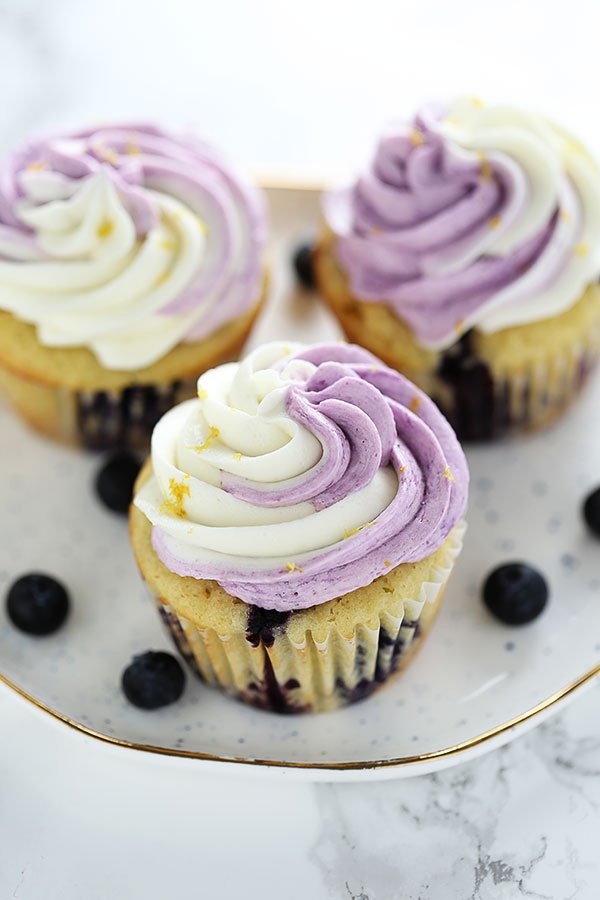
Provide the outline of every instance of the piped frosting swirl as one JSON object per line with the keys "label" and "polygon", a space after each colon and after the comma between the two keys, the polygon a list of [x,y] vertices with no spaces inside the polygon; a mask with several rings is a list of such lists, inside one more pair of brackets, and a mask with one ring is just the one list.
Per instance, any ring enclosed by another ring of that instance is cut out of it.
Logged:
{"label": "piped frosting swirl", "polygon": [[197,397],[168,412],[155,428],[152,443],[153,476],[135,497],[135,504],[153,524],[153,546],[163,563],[178,575],[217,580],[231,594],[259,607],[287,611],[316,605],[363,586],[399,564],[421,560],[439,548],[465,512],[469,470],[453,431],[431,400],[400,375],[359,347],[341,344],[303,345],[274,343],[259,348],[241,362],[224,365],[200,376]]}
{"label": "piped frosting swirl", "polygon": [[588,285],[600,276],[600,170],[582,146],[557,126],[542,117],[507,106],[488,106],[475,99],[463,99],[447,107],[429,106],[419,113],[410,127],[394,128],[379,142],[371,168],[349,189],[331,192],[324,197],[325,218],[336,236],[337,254],[357,299],[386,303],[407,323],[420,343],[431,349],[445,348],[473,326],[488,333],[558,315],[574,305]]}
{"label": "piped frosting swirl", "polygon": [[130,370],[151,365],[181,341],[201,340],[246,311],[259,298],[261,275],[261,255],[265,238],[265,218],[262,200],[211,147],[190,136],[174,136],[150,125],[108,126],[27,143],[16,150],[0,168],[0,307],[37,326],[38,340],[51,347],[85,346],[91,349],[106,368]]}

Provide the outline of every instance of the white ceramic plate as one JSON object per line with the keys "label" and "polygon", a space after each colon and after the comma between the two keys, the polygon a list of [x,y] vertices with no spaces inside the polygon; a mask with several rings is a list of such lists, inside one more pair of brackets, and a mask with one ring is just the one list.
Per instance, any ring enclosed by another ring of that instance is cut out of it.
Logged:
{"label": "white ceramic plate", "polygon": [[[103,509],[95,498],[92,485],[97,459],[52,444],[30,433],[5,408],[0,409],[1,432],[2,516],[0,523],[0,590],[21,574],[35,569],[53,573],[69,586],[74,610],[66,626],[56,635],[38,640],[18,633],[0,610],[0,674],[3,681],[68,724],[115,744],[182,757],[191,768],[210,761],[239,766],[260,762],[260,771],[316,779],[407,776],[454,764],[507,741],[558,708],[600,672],[600,544],[586,534],[580,514],[581,499],[600,479],[600,377],[595,378],[581,399],[558,425],[544,434],[469,451],[472,485],[467,542],[437,623],[414,662],[399,678],[369,699],[346,710],[315,716],[281,717],[244,707],[189,677],[183,701],[161,712],[145,713],[128,706],[119,689],[120,673],[135,652],[170,646],[144,590],[130,553],[126,522]],[[275,242],[274,250],[275,288],[273,300],[252,338],[253,345],[273,337],[313,340],[339,337],[339,330],[313,295],[293,292],[288,260],[292,246],[315,229],[318,196],[312,191],[270,191]],[[491,567],[510,559],[528,559],[545,573],[553,591],[548,609],[536,623],[516,629],[500,625],[488,615],[479,598],[480,584]]]}

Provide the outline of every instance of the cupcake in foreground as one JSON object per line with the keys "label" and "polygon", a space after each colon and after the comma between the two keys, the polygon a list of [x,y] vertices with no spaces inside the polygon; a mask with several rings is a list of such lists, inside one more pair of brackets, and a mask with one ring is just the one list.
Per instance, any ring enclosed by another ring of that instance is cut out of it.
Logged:
{"label": "cupcake in foreground", "polygon": [[205,681],[248,703],[278,712],[322,711],[340,707],[370,694],[408,661],[433,621],[462,542],[468,486],[468,466],[454,433],[433,402],[403,377],[360,347],[342,344],[303,345],[276,343],[261,346],[241,362],[221,366],[199,378],[197,397],[168,412],[153,431],[151,458],[140,474],[129,526],[137,563],[173,639],[192,669]]}
{"label": "cupcake in foreground", "polygon": [[173,135],[152,126],[114,125],[23,144],[0,167],[0,386],[25,419],[51,437],[97,449],[119,446],[147,446],[153,425],[176,402],[194,395],[197,374],[238,355],[258,311],[266,282],[261,258],[265,240],[265,219],[262,198],[242,181],[217,152],[193,137]]}
{"label": "cupcake in foreground", "polygon": [[584,148],[565,132],[542,117],[507,106],[487,106],[475,99],[422,109],[411,126],[393,129],[379,143],[371,166],[350,189],[328,193],[324,199],[325,231],[314,253],[317,284],[348,335],[417,382],[440,406],[462,439],[488,439],[510,431],[544,426],[552,420],[578,391],[598,357],[600,342],[600,170]]}

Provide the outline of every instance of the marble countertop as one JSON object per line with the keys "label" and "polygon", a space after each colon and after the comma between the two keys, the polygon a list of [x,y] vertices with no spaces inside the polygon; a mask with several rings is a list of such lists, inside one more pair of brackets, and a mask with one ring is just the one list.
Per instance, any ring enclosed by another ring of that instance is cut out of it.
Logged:
{"label": "marble countertop", "polygon": [[520,897],[559,900],[596,900],[600,883],[598,836],[600,829],[600,688],[597,684],[551,720],[497,752],[437,774],[396,781],[355,784],[308,784],[239,775],[231,771],[209,776],[195,760],[183,770],[157,771],[155,758],[101,745],[58,725],[4,689],[0,689],[0,897],[4,900],[135,900],[197,896],[217,900],[260,897],[264,900],[506,900]]}
{"label": "marble countertop", "polygon": [[[51,723],[4,689],[0,689],[0,900],[131,900],[196,896],[216,900],[236,898],[394,900],[500,900],[517,897],[592,900],[600,896],[600,686],[595,686],[556,717],[500,751],[433,776],[371,784],[314,785],[203,773],[201,766],[161,779],[146,759],[89,742]],[[371,1],[367,22],[362,4],[306,0],[293,6],[273,0],[226,0],[209,6],[184,0],[107,0],[94,4],[68,0],[0,0],[0,151],[32,131],[110,118],[159,118],[171,124],[197,127],[255,171],[344,172],[363,158],[380,123],[407,113],[425,97],[463,92],[514,99],[552,112],[600,150],[596,68],[600,8],[594,0],[570,0],[565,36],[566,3],[505,0],[491,30],[489,6],[468,0]]]}

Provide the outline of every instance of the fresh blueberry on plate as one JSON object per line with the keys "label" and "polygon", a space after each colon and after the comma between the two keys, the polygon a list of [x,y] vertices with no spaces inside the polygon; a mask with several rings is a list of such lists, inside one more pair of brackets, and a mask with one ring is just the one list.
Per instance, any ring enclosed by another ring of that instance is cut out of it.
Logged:
{"label": "fresh blueberry on plate", "polygon": [[69,596],[64,586],[51,576],[41,573],[31,573],[23,576],[14,582],[7,593],[6,602],[7,613],[12,623],[20,630],[28,634],[40,636],[52,634],[63,624],[68,614],[70,605]]}
{"label": "fresh blueberry on plate", "polygon": [[500,566],[489,574],[483,586],[483,599],[486,606],[495,617],[506,624],[513,625],[527,624],[537,618],[546,606],[549,594],[547,583],[541,573],[525,562],[512,562]]}
{"label": "fresh blueberry on plate", "polygon": [[148,651],[140,655],[135,656],[122,674],[122,689],[127,699],[136,707],[147,710],[154,710],[176,702],[182,695],[185,684],[185,675],[182,667],[178,660],[170,653],[162,651]]}
{"label": "fresh blueberry on plate", "polygon": [[589,529],[595,536],[600,537],[600,487],[588,495],[584,503],[583,512],[585,520]]}
{"label": "fresh blueberry on plate", "polygon": [[293,263],[298,281],[305,287],[309,289],[314,289],[315,283],[313,261],[313,245],[306,243],[299,246],[296,250],[293,257]]}
{"label": "fresh blueberry on plate", "polygon": [[140,463],[131,453],[120,451],[109,456],[103,463],[96,476],[95,486],[99,498],[108,509],[121,514],[127,513],[132,499],[135,481],[140,469]]}

